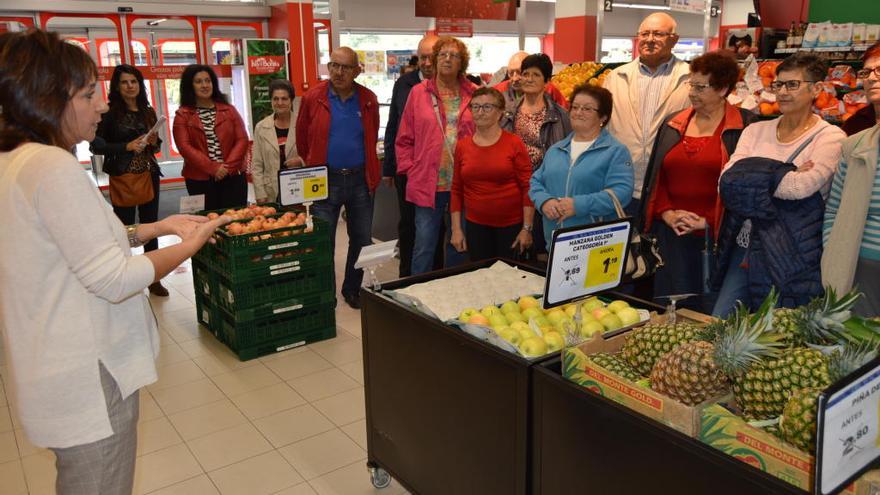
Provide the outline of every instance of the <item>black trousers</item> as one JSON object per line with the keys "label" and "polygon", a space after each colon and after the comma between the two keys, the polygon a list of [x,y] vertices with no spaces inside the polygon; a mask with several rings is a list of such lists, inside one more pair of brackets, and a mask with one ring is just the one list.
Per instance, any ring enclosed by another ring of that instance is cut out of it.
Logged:
{"label": "black trousers", "polygon": [[498,257],[514,258],[517,254],[510,248],[522,228],[522,224],[520,223],[505,227],[493,227],[467,221],[465,234],[469,256],[472,262]]}
{"label": "black trousers", "polygon": [[705,243],[705,237],[701,235],[694,235],[690,234],[679,236],[664,222],[659,219],[655,219],[650,230],[656,237],[659,250],[664,262],[664,266],[658,269],[654,276],[653,295],[661,305],[669,301],[662,296],[692,293],[697,295],[678,302],[676,306],[687,308],[707,314],[711,313],[714,299],[703,293],[703,278],[702,253]]}
{"label": "black trousers", "polygon": [[[151,174],[154,196],[150,202],[136,206],[126,207],[113,205],[113,210],[116,215],[124,225],[133,225],[136,221],[136,215],[138,223],[150,223],[158,221],[158,211],[160,188],[160,177],[157,171]],[[152,251],[158,249],[158,239],[153,239],[144,245],[144,251]]]}
{"label": "black trousers", "polygon": [[189,195],[194,195],[205,194],[205,210],[212,210],[234,208],[246,205],[247,199],[247,183],[244,174],[226,176],[223,180],[217,181],[212,179],[204,180],[185,179],[187,191]]}
{"label": "black trousers", "polygon": [[[403,278],[411,275],[412,256],[415,242],[415,205],[405,200],[406,193],[407,175],[397,175],[394,179],[397,195],[399,212],[398,233],[398,243],[400,263],[399,270],[399,277]],[[441,226],[441,230],[434,258],[433,270],[443,269],[444,263],[443,259],[445,239],[445,228]]]}

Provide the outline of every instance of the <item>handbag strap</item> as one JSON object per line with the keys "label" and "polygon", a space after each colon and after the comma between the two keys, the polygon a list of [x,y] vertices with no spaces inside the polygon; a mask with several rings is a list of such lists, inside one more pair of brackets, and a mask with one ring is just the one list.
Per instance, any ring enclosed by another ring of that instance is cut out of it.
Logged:
{"label": "handbag strap", "polygon": [[608,193],[611,199],[619,219],[625,218],[626,215],[619,200],[611,188],[607,188],[603,190]]}
{"label": "handbag strap", "polygon": [[797,147],[792,154],[786,161],[785,163],[793,163],[794,159],[805,149],[824,128],[823,128],[813,134]]}
{"label": "handbag strap", "polygon": [[449,153],[450,159],[454,161],[454,154],[452,150],[446,135],[446,131],[441,118],[439,111],[439,102],[436,96],[431,92],[431,96],[433,104],[433,109],[439,126],[445,149]]}

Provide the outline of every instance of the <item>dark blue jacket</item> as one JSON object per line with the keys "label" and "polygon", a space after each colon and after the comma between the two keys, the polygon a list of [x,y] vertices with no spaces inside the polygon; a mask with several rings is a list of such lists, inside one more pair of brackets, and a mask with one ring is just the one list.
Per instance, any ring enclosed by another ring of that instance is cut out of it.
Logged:
{"label": "dark blue jacket", "polygon": [[727,213],[722,224],[719,243],[723,250],[719,253],[713,285],[719,288],[728,267],[732,250],[736,243],[736,237],[745,219],[750,219],[752,223],[751,239],[747,258],[750,296],[752,307],[757,308],[774,285],[780,292],[779,307],[791,308],[808,303],[813,298],[823,293],[820,269],[822,249],[822,228],[824,201],[818,192],[802,200],[782,200],[772,196],[784,175],[796,169],[793,165],[766,158],[752,157],[738,161],[721,176],[719,188]]}
{"label": "dark blue jacket", "polygon": [[419,85],[422,81],[419,70],[415,70],[403,75],[394,83],[392,95],[385,132],[384,141],[384,159],[382,169],[382,177],[394,177],[397,172],[397,168],[395,144],[400,122],[409,94],[414,86]]}

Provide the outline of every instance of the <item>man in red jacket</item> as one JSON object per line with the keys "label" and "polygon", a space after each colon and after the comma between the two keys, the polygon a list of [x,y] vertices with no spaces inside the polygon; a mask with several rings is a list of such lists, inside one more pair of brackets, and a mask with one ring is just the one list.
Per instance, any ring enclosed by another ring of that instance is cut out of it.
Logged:
{"label": "man in red jacket", "polygon": [[329,171],[328,198],[315,204],[312,208],[313,213],[330,224],[331,247],[335,253],[335,232],[341,208],[345,206],[349,241],[344,280],[341,292],[346,303],[354,309],[360,309],[359,291],[363,277],[363,270],[353,268],[362,247],[372,244],[371,232],[373,209],[373,193],[382,177],[376,148],[379,124],[379,108],[376,94],[353,81],[361,72],[357,54],[349,47],[340,47],[332,52],[328,66],[331,80],[321,82],[303,96],[296,126],[296,142],[298,152],[308,166],[326,165]]}

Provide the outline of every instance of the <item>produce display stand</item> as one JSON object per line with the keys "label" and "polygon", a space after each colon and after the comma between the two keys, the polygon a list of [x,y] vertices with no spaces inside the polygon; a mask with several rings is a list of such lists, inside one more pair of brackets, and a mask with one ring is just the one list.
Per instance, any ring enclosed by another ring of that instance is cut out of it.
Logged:
{"label": "produce display stand", "polygon": [[532,375],[532,446],[531,493],[549,495],[577,493],[622,494],[657,493],[732,495],[757,494],[803,494],[807,493],[792,485],[636,412],[624,406],[586,390],[567,380],[561,375],[561,360],[556,358],[534,365]]}
{"label": "produce display stand", "polygon": [[[530,469],[531,443],[530,426],[531,376],[536,364],[555,358],[556,354],[535,360],[529,360],[501,349],[399,303],[381,292],[366,288],[361,292],[368,462],[374,486],[381,487],[390,483],[389,473],[411,492],[423,495],[441,494],[520,495],[531,493]],[[383,284],[383,289],[396,289],[489,266],[497,260],[488,260]],[[645,309],[662,310],[659,306],[614,293],[615,298],[626,299]],[[542,272],[521,263],[502,260],[531,273]]]}

